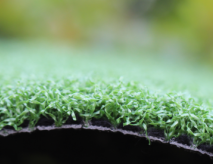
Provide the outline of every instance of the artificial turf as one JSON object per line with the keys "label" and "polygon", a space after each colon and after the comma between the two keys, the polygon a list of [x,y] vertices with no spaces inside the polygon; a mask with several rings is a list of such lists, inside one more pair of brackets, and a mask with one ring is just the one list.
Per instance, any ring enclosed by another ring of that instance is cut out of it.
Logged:
{"label": "artificial turf", "polygon": [[[71,115],[73,121],[79,116],[84,122],[84,126],[88,126],[92,118],[108,120],[112,124],[112,128],[122,125],[139,126],[146,135],[149,128],[154,128],[163,130],[166,141],[182,135],[190,136],[193,140],[193,144],[197,146],[203,143],[213,145],[213,110],[210,104],[204,103],[208,100],[204,98],[190,96],[183,93],[181,89],[178,92],[178,87],[175,89],[168,83],[170,75],[164,68],[167,79],[164,81],[157,79],[162,83],[157,85],[151,75],[140,79],[136,78],[132,75],[128,74],[128,70],[143,70],[141,65],[129,62],[129,58],[124,56],[110,56],[111,60],[107,60],[106,56],[83,55],[78,51],[72,51],[72,55],[68,55],[65,51],[61,52],[59,48],[57,52],[48,48],[34,49],[36,56],[29,54],[32,49],[20,49],[17,45],[12,48],[5,48],[1,51],[0,94],[0,129],[10,125],[16,130],[20,130],[25,120],[29,121],[29,128],[33,128],[42,116],[53,119],[56,126],[60,126],[64,124]],[[160,66],[146,64],[145,67],[150,66],[153,70]],[[38,53],[54,53],[59,55],[47,55]],[[135,71],[135,77],[144,73]],[[156,90],[157,87],[167,89],[162,91]],[[151,81],[154,81],[150,86],[144,86]],[[125,78],[118,78],[121,76],[125,76]],[[122,61],[122,68],[120,63]]]}

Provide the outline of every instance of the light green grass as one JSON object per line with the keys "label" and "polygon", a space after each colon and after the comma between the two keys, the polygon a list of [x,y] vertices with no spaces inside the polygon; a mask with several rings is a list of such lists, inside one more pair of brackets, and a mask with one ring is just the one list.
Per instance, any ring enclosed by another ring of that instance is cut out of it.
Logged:
{"label": "light green grass", "polygon": [[210,73],[200,66],[200,67],[187,66],[186,68],[181,67],[178,63],[169,65],[168,62],[148,58],[144,56],[147,52],[139,55],[139,52],[125,51],[100,50],[88,49],[81,50],[64,47],[45,46],[37,45],[17,44],[7,45],[1,47],[0,55],[1,59],[0,64],[0,129],[7,125],[12,126],[17,130],[20,130],[20,126],[24,120],[30,120],[30,127],[33,127],[42,115],[54,119],[56,126],[60,126],[67,120],[70,114],[75,121],[77,115],[83,118],[86,124],[93,118],[103,118],[109,120],[115,128],[120,124],[126,125],[139,126],[146,132],[151,126],[163,130],[167,140],[182,134],[186,134],[192,137],[195,145],[203,143],[213,144],[213,117],[211,89],[211,83]]}

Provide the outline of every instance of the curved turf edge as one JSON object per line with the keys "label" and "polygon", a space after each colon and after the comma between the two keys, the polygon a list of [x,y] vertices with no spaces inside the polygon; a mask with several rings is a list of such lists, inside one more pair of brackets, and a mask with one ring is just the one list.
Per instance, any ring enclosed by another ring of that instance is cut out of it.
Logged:
{"label": "curved turf edge", "polygon": [[[149,140],[159,141],[165,143],[173,143],[183,148],[199,152],[203,154],[207,154],[212,157],[213,149],[212,145],[213,143],[213,119],[212,108],[204,106],[191,97],[187,97],[178,93],[164,93],[158,94],[148,89],[137,82],[118,80],[108,81],[77,78],[66,78],[40,81],[28,78],[15,84],[9,84],[4,81],[0,87],[0,135],[5,135],[23,132],[29,132],[28,127],[37,129],[41,126],[45,126],[47,130],[51,128],[55,129],[69,125],[72,127],[73,124],[82,126],[98,126],[97,130],[101,130],[100,126],[107,128],[106,131],[110,130],[116,132],[120,129],[123,134],[125,134],[124,130],[131,131],[130,135],[138,135],[146,138]],[[50,121],[48,124],[44,123],[47,117]],[[97,119],[105,120],[105,123],[101,121]]]}
{"label": "curved turf edge", "polygon": [[72,122],[72,124],[65,124],[59,127],[58,127],[53,124],[51,126],[52,120],[48,119],[42,118],[40,124],[34,127],[35,128],[23,127],[21,130],[17,131],[15,130],[11,127],[6,127],[0,131],[0,136],[5,137],[10,135],[14,135],[20,133],[31,133],[35,131],[46,131],[55,130],[72,129],[95,130],[109,132],[117,133],[118,132],[123,134],[126,135],[136,136],[142,138],[150,140],[152,142],[158,142],[175,146],[179,148],[182,148],[188,151],[189,151],[200,154],[210,156],[208,157],[213,158],[213,146],[209,146],[204,144],[202,144],[197,147],[196,148],[193,144],[192,139],[187,136],[188,135],[183,135],[177,138],[173,138],[169,141],[167,141],[163,135],[163,131],[162,130],[154,129],[149,129],[147,135],[145,133],[141,133],[141,131],[140,127],[128,126],[120,126],[116,129],[111,126],[109,121],[97,120],[93,120],[89,123],[91,124],[87,126],[86,127],[83,121],[79,122]]}

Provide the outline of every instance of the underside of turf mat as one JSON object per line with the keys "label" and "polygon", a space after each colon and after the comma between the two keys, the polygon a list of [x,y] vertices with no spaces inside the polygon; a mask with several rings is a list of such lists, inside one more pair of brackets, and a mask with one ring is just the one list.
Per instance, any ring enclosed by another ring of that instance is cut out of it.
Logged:
{"label": "underside of turf mat", "polygon": [[[67,130],[74,131],[80,130],[83,131],[94,131],[106,133],[106,132],[110,132],[111,135],[117,135],[118,133],[123,134],[128,136],[132,136],[132,138],[137,138],[143,140],[147,142],[147,145],[151,140],[151,145],[148,146],[153,148],[153,144],[159,143],[162,147],[168,146],[168,149],[174,149],[174,147],[181,150],[181,151],[206,157],[210,160],[213,158],[213,146],[205,145],[207,144],[202,144],[197,147],[194,146],[191,138],[186,135],[179,136],[178,138],[173,138],[169,141],[166,141],[164,136],[164,132],[161,130],[159,130],[152,128],[149,129],[147,135],[146,134],[142,132],[141,128],[136,126],[123,126],[121,125],[116,128],[112,128],[112,125],[107,120],[97,119],[92,119],[87,127],[81,119],[76,120],[78,121],[72,121],[71,117],[60,127],[56,127],[53,120],[42,117],[33,129],[28,127],[28,123],[26,122],[21,125],[22,129],[18,131],[14,131],[13,127],[7,126],[3,128],[0,132],[1,140],[6,137],[7,138],[12,136],[15,137],[19,135],[24,135],[26,133],[34,134],[35,133],[40,133],[45,131],[49,133],[53,132],[54,131],[60,131],[60,133],[63,131],[69,131]],[[72,140],[72,138],[69,139]],[[21,133],[23,134],[18,134]]]}

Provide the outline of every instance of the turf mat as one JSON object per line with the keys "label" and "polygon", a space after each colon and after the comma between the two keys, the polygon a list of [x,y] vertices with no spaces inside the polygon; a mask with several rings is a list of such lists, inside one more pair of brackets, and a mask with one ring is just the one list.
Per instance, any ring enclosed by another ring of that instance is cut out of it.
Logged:
{"label": "turf mat", "polygon": [[[154,88],[165,86],[163,87],[171,86],[166,82],[162,85],[150,85],[150,87],[145,86],[141,79],[134,78],[123,71],[131,70],[132,68],[118,67],[125,64],[133,67],[134,63],[128,63],[128,58],[122,57],[121,61],[123,64],[119,65],[118,57],[110,57],[116,60],[117,67],[109,60],[105,60],[106,63],[102,65],[101,58],[108,59],[103,56],[95,58],[97,56],[79,56],[72,55],[66,56],[64,51],[62,56],[46,55],[33,56],[27,55],[27,50],[22,50],[18,49],[21,55],[14,55],[13,51],[7,49],[1,53],[8,56],[2,55],[0,79],[0,123],[1,135],[5,135],[10,134],[10,130],[29,132],[40,125],[50,126],[53,128],[62,127],[67,124],[71,125],[76,124],[80,125],[80,128],[91,128],[95,121],[103,127],[108,126],[106,130],[118,131],[119,129],[133,131],[138,130],[136,135],[147,137],[149,141],[154,137],[162,138],[163,143],[175,141],[186,145],[191,149],[205,150],[205,153],[212,156],[213,130],[213,111],[210,103],[204,103],[206,100],[180,92],[168,87],[167,90],[159,91]],[[119,76],[125,76],[129,75],[125,78],[119,78]],[[73,54],[80,53],[76,50]],[[37,49],[38,52],[44,52]],[[95,129],[101,130],[100,127]],[[168,77],[172,74],[168,73]],[[153,79],[151,77],[145,79]],[[61,52],[59,50],[55,53]],[[152,140],[158,140],[157,138]]]}

